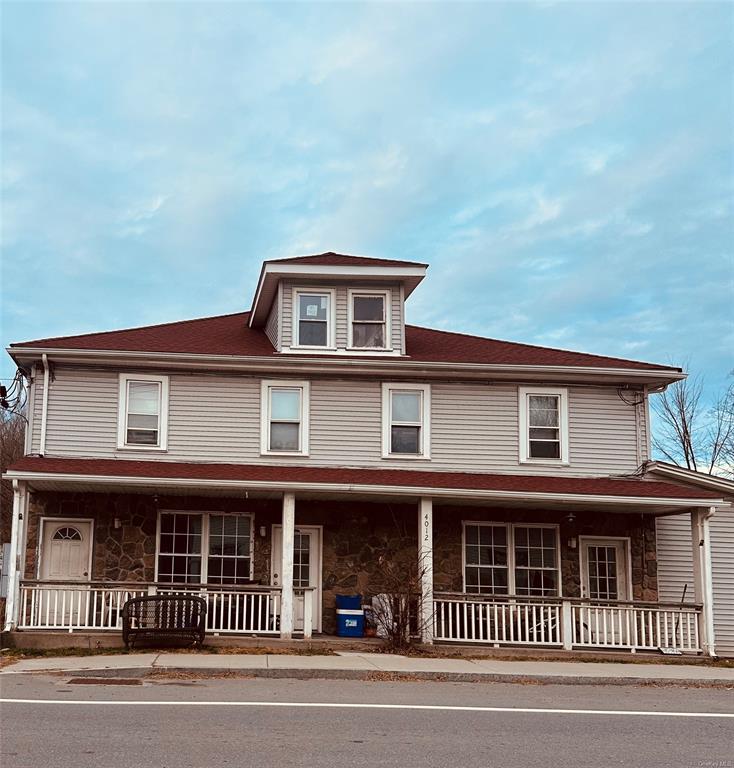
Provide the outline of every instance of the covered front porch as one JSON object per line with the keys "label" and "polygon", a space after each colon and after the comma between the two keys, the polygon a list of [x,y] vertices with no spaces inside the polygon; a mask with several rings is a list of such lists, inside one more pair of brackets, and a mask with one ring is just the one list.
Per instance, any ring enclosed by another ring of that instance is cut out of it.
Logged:
{"label": "covered front porch", "polygon": [[[213,636],[311,637],[336,633],[335,595],[360,593],[369,601],[404,600],[411,614],[408,633],[425,643],[637,651],[672,649],[714,655],[708,520],[716,501],[671,486],[639,480],[619,480],[602,488],[591,478],[543,491],[540,477],[523,490],[361,485],[283,489],[283,483],[253,487],[152,481],[144,478],[60,478],[47,476],[15,480],[14,537],[16,564],[8,597],[6,631],[118,632],[123,604],[131,597],[170,593],[197,593],[207,599],[207,634]],[[657,601],[654,521],[658,515],[692,513],[691,542],[696,570],[694,602],[666,604]]]}

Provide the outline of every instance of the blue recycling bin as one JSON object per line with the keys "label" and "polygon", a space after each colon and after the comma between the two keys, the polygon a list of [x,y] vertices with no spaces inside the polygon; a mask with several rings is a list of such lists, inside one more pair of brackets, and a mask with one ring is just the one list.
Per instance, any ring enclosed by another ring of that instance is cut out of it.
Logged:
{"label": "blue recycling bin", "polygon": [[337,635],[341,637],[364,637],[364,612],[362,608],[362,595],[336,595]]}

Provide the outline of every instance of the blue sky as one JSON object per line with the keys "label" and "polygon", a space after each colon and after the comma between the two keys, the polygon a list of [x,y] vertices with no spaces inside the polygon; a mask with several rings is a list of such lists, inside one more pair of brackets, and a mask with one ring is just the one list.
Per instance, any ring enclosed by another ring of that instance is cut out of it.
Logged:
{"label": "blue sky", "polygon": [[[734,364],[734,5],[730,3],[337,4],[43,3],[4,3],[2,53],[2,344],[45,336],[111,329],[247,309],[262,259],[329,250],[430,262],[429,277],[408,303],[409,322],[509,339],[667,363],[688,361],[692,371],[705,374],[710,391],[721,387]],[[12,362],[3,354],[2,377],[12,375]]]}

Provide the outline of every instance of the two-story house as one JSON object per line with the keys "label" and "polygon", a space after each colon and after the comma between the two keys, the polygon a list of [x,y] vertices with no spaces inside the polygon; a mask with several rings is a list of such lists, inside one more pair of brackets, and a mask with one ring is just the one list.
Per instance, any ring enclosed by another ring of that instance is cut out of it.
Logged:
{"label": "two-story house", "polygon": [[[328,254],[264,262],[249,312],[152,326],[13,344],[8,350],[30,385],[26,455],[5,475],[14,482],[13,553],[6,622],[20,644],[35,631],[99,632],[117,629],[121,605],[132,595],[188,590],[207,595],[209,633],[280,635],[334,633],[336,593],[383,594],[385,559],[417,563],[420,586],[417,628],[425,641],[637,649],[675,648],[712,654],[714,633],[709,516],[726,502],[720,489],[651,478],[643,469],[650,458],[649,395],[686,375],[678,368],[451,333],[406,324],[406,303],[427,273],[427,264]],[[692,603],[659,603],[656,520],[669,516],[689,516],[685,545],[692,554]]]}

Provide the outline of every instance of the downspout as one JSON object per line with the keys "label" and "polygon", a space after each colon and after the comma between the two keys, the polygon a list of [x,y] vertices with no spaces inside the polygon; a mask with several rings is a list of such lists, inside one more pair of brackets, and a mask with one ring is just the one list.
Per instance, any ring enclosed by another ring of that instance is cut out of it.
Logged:
{"label": "downspout", "polygon": [[50,380],[50,372],[47,354],[43,352],[42,359],[44,370],[44,384],[42,406],[41,433],[40,435],[39,454],[45,456],[47,426],[48,404],[48,400]]}
{"label": "downspout", "polygon": [[650,416],[650,410],[649,389],[648,385],[643,385],[644,399],[644,409],[645,431],[646,440],[645,441],[645,461],[652,461],[652,426]]}
{"label": "downspout", "polygon": [[635,403],[634,409],[636,444],[636,466],[640,467],[643,461],[642,440],[641,409],[643,403]]}
{"label": "downspout", "polygon": [[28,407],[25,430],[24,453],[26,455],[32,454],[33,440],[33,431],[35,410],[36,368],[35,362],[31,367],[29,376],[28,387]]}

